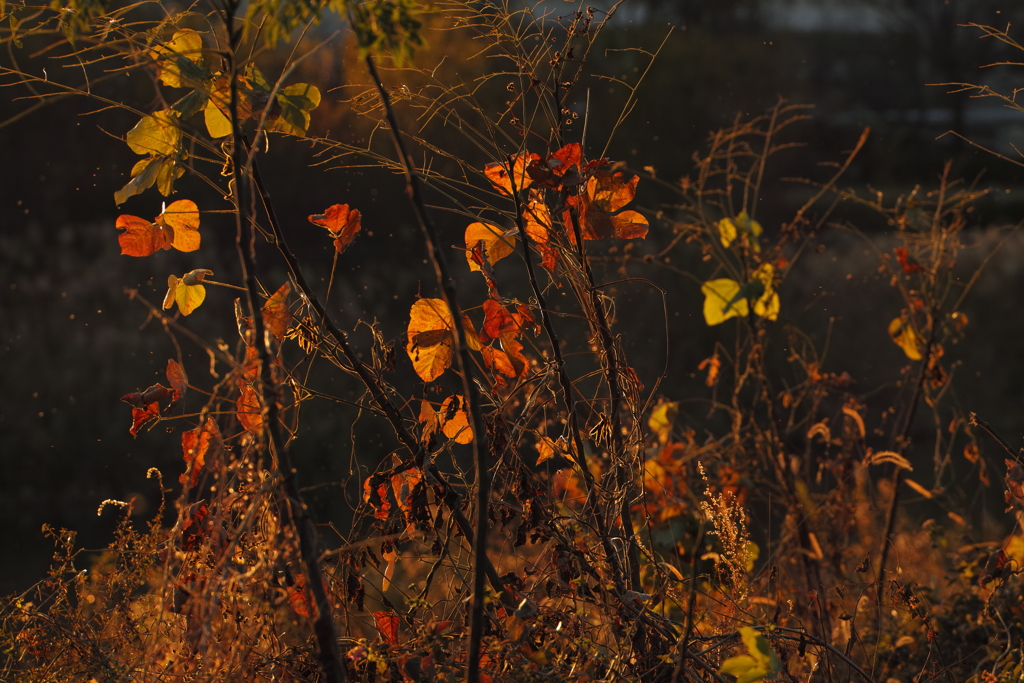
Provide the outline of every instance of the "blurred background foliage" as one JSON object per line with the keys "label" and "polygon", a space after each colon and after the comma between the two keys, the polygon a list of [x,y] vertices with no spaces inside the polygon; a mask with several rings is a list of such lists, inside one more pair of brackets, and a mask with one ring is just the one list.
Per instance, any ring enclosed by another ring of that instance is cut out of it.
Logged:
{"label": "blurred background foliage", "polygon": [[[981,67],[1009,59],[1005,46],[964,24],[1017,25],[1024,17],[1019,3],[978,0],[628,0],[603,34],[570,108],[579,114],[566,133],[573,140],[587,120],[588,153],[596,156],[614,129],[606,155],[674,185],[689,173],[708,132],[786,100],[813,105],[810,119],[790,136],[804,145],[779,156],[757,217],[769,230],[807,197],[806,185],[782,182],[787,177],[825,178],[868,125],[872,136],[840,185],[893,198],[918,184],[933,187],[946,159],[952,160],[952,174],[993,190],[975,212],[972,236],[978,258],[965,257],[965,269],[975,265],[997,239],[995,228],[1018,222],[1024,209],[1022,169],[976,149],[965,139],[1010,155],[1024,140],[1024,115],[942,84],[972,82],[1012,90],[1014,66]],[[176,350],[171,338],[124,289],[130,287],[155,304],[163,295],[165,273],[185,271],[181,254],[165,252],[143,261],[120,256],[113,221],[120,212],[152,218],[161,210],[152,192],[133,198],[119,211],[112,200],[137,159],[119,139],[135,123],[131,114],[72,96],[28,113],[25,89],[5,88],[0,97],[0,380],[0,548],[0,592],[22,589],[45,573],[53,547],[39,532],[43,523],[77,529],[85,547],[104,547],[117,515],[95,516],[100,500],[137,498],[136,514],[151,514],[158,498],[146,468],[160,467],[169,483],[180,468],[179,438],[173,425],[160,425],[132,440],[128,408],[117,398],[154,383]],[[337,202],[361,209],[365,234],[349,251],[329,303],[357,343],[368,349],[369,331],[357,323],[368,310],[391,340],[403,337],[409,298],[433,278],[398,176],[346,158],[326,162],[309,140],[273,138],[262,166],[298,258],[322,282],[330,270],[332,245],[305,217]],[[788,279],[782,293],[784,318],[831,340],[826,371],[853,375],[861,391],[875,390],[876,378],[892,376],[906,360],[888,338],[880,308],[899,309],[874,253],[849,232],[827,231],[818,238],[821,248]],[[965,362],[957,376],[959,405],[978,412],[1012,441],[1022,435],[1016,408],[1024,373],[1019,307],[1024,240],[1013,240],[987,270],[965,309],[971,322],[966,342],[946,355]],[[386,456],[392,439],[342,405],[321,403],[304,410],[295,457],[321,519],[340,519],[358,496],[357,482],[347,482],[355,458],[376,462]],[[300,63],[293,78],[318,85],[325,94],[309,129],[387,154],[391,146],[358,96],[366,87],[364,70],[342,24],[329,18],[304,37],[299,53],[329,39],[328,45]],[[704,391],[696,365],[712,351],[715,335],[702,324],[700,288],[678,273],[700,267],[700,255],[678,248],[667,262],[643,272],[667,290],[673,339],[665,393],[677,397]],[[442,83],[469,83],[489,67],[469,38],[430,18],[414,63]],[[627,331],[627,351],[656,374],[663,362],[660,304],[648,288],[619,292],[618,327]],[[223,282],[236,278],[233,217],[203,214],[204,258]],[[92,92],[150,111],[160,104],[152,75],[133,72],[97,84]],[[189,326],[202,337],[237,342],[231,315],[191,316]],[[0,62],[35,73],[48,65],[29,43],[0,55]],[[430,86],[422,72],[393,68],[383,75],[396,93]],[[625,124],[614,127],[629,90],[661,44]],[[437,119],[421,131],[442,149],[465,143]],[[221,199],[184,178],[176,194],[210,206]],[[644,182],[637,202],[652,216],[665,209],[653,183]],[[979,525],[1002,502],[980,490],[970,506]],[[504,109],[507,92],[495,85],[476,93],[485,111]],[[278,74],[292,47],[283,44],[259,59],[265,72]],[[883,220],[853,213],[844,217],[869,235],[888,229]],[[465,217],[440,213],[440,226],[459,244]],[[182,345],[186,366],[195,375],[209,366],[206,356]],[[414,128],[421,112],[398,96],[399,114]],[[537,7],[556,16],[575,5],[551,0]],[[477,169],[490,160],[471,148],[458,150]],[[661,250],[672,236],[652,230],[649,250]],[[229,293],[211,292],[217,310],[230,311]],[[355,401],[357,386],[323,387]],[[285,278],[283,269],[264,283],[274,290]],[[703,407],[684,417],[699,429]]]}

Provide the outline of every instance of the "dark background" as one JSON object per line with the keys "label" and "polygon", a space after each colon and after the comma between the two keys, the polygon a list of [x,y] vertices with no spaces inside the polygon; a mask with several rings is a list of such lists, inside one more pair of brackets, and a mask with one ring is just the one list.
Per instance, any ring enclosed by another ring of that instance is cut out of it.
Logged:
{"label": "dark background", "polygon": [[[0,549],[0,592],[23,590],[46,571],[52,546],[39,531],[44,523],[78,530],[86,548],[103,548],[118,515],[95,516],[100,500],[136,498],[139,516],[151,515],[159,497],[146,469],[158,466],[172,489],[181,468],[178,427],[162,425],[131,438],[129,408],[118,397],[161,380],[167,358],[177,356],[172,338],[123,292],[128,286],[158,305],[167,273],[210,266],[220,281],[237,281],[233,218],[227,214],[202,216],[203,256],[164,252],[145,260],[120,256],[113,221],[122,212],[153,218],[159,211],[159,196],[152,190],[117,208],[112,198],[137,159],[119,140],[137,118],[81,98],[69,97],[0,128]],[[775,177],[828,175],[817,163],[842,159],[866,125],[873,129],[868,144],[841,185],[881,191],[891,199],[919,184],[932,188],[947,158],[955,175],[994,189],[975,216],[964,261],[966,273],[997,240],[994,228],[1019,221],[1024,211],[1022,170],[945,133],[951,129],[974,142],[1014,156],[1013,145],[1024,140],[1024,115],[942,83],[973,82],[1011,91],[1020,69],[982,66],[1017,56],[967,23],[1003,25],[1024,19],[1016,2],[947,0],[788,2],[650,0],[625,4],[593,54],[591,68],[596,74],[633,80],[646,64],[643,54],[623,48],[655,49],[675,26],[639,92],[637,107],[612,140],[608,155],[673,182],[688,172],[708,133],[742,115],[757,115],[780,99],[814,105],[813,118],[793,134],[806,146],[779,159]],[[435,286],[396,176],[337,163],[318,168],[309,143],[275,138],[261,162],[278,212],[311,279],[323,281],[330,269],[331,246],[304,216],[345,201],[363,210],[365,232],[340,264],[330,309],[360,348],[368,349],[368,333],[357,321],[379,319],[386,336],[402,342],[409,304],[419,290],[428,296]],[[885,323],[899,308],[885,282],[877,280],[877,258],[844,232],[822,235],[828,250],[805,261],[782,290],[784,317],[819,331],[835,318],[826,371],[850,371],[865,392],[897,371],[903,360],[885,333]],[[950,357],[964,362],[955,375],[960,406],[979,412],[1015,443],[1021,438],[1019,388],[1024,378],[1019,307],[1024,241],[1014,239],[987,270],[967,308],[971,323],[967,340]],[[303,433],[293,446],[304,482],[324,484],[308,492],[323,517],[336,517],[357,497],[358,481],[350,482],[356,462],[377,462],[393,448],[385,429],[337,404],[313,404],[303,416]],[[715,341],[700,317],[701,294],[691,281],[668,272],[643,273],[668,289],[673,343],[665,395],[693,395],[702,384],[692,375]],[[618,292],[619,325],[638,370],[657,373],[663,361],[660,303],[649,290],[624,288]],[[582,83],[574,107],[591,91],[588,140],[604,140],[626,97],[623,89],[593,76]],[[346,91],[332,91],[313,115],[312,132],[365,143],[369,129],[343,103]],[[295,79],[340,85],[364,79],[340,39],[301,67]],[[186,324],[203,338],[236,344],[229,291],[211,288],[207,302]],[[136,73],[101,85],[95,91],[151,110],[156,104],[153,80]],[[770,233],[804,197],[780,182],[767,190],[760,218]],[[207,357],[178,336],[187,370],[197,384],[210,384]],[[448,44],[444,34],[430,34],[417,63],[429,66],[465,44]],[[172,199],[188,196],[205,208],[224,201],[186,176]],[[26,109],[25,89],[0,89],[0,122]],[[266,286],[275,290],[286,277],[272,254],[263,253]],[[440,227],[458,244],[466,218],[438,211]],[[319,386],[355,401],[359,388],[341,377]],[[642,209],[654,213],[665,199],[646,189],[637,198]],[[885,230],[884,222],[866,216],[858,226],[869,234]],[[653,230],[646,249],[658,249],[669,239]],[[389,72],[388,83],[401,85],[403,72]],[[43,68],[40,60],[24,59],[22,68]]]}

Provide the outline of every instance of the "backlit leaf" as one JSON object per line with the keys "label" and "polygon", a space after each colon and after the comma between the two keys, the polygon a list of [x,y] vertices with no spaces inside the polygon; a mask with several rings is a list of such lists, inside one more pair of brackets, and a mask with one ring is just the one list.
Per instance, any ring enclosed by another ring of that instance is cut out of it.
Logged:
{"label": "backlit leaf", "polygon": [[237,382],[239,393],[235,406],[237,419],[246,431],[252,433],[259,433],[262,429],[264,420],[262,402],[259,394],[255,389],[250,381],[240,378]]}
{"label": "backlit leaf", "polygon": [[118,242],[121,248],[121,254],[138,257],[148,256],[161,249],[169,249],[171,241],[170,231],[139,217],[130,215],[121,215],[116,219],[115,228],[126,231],[118,235]]}
{"label": "backlit leaf", "polygon": [[361,215],[358,210],[350,208],[348,204],[338,204],[330,206],[323,214],[309,216],[308,218],[313,224],[327,228],[333,239],[337,253],[341,254],[352,242],[361,228]]}
{"label": "backlit leaf", "polygon": [[386,592],[390,587],[398,557],[398,553],[393,544],[386,551],[382,550],[381,555],[386,564],[383,574],[382,584],[381,591]]}
{"label": "backlit leaf", "polygon": [[197,484],[201,471],[205,464],[208,456],[215,456],[223,447],[223,440],[216,422],[212,417],[207,417],[203,425],[192,430],[187,431],[182,434],[182,440],[183,458],[187,467],[186,472],[179,476],[179,482],[193,487]]}
{"label": "backlit leaf", "polygon": [[280,342],[284,339],[285,335],[293,320],[292,314],[288,306],[287,299],[291,286],[289,282],[285,282],[264,304],[262,310],[263,319],[266,330]]}
{"label": "backlit leaf", "polygon": [[231,135],[232,131],[232,126],[229,118],[216,103],[213,97],[208,99],[204,108],[204,121],[208,132],[211,138],[216,139]]}
{"label": "backlit leaf", "polygon": [[637,185],[639,181],[639,176],[634,176],[629,182],[624,182],[622,171],[611,174],[599,172],[587,182],[586,191],[591,202],[598,208],[608,213],[614,213],[634,199]]}
{"label": "backlit leaf", "polygon": [[277,95],[277,102],[280,106],[280,115],[270,123],[267,130],[302,136],[306,133],[310,124],[310,112],[318,106],[321,100],[320,91],[314,85],[300,83],[283,88]]}
{"label": "backlit leaf", "polygon": [[743,627],[738,630],[749,654],[733,657],[726,660],[719,669],[719,673],[725,673],[735,676],[738,683],[757,683],[762,680],[776,676],[782,669],[781,662],[777,654],[772,650],[763,634],[750,627]]}
{"label": "backlit leaf", "polygon": [[169,157],[157,156],[151,156],[136,163],[131,172],[132,180],[114,194],[116,205],[121,205],[129,198],[139,194],[155,184],[163,171],[165,165],[173,166],[173,162]]}
{"label": "backlit leaf", "polygon": [[183,87],[181,78],[183,71],[188,74],[189,64],[195,67],[202,57],[203,42],[200,33],[190,29],[185,29],[175,33],[171,40],[151,51],[149,56],[158,62],[157,78],[170,87]]}
{"label": "backlit leaf", "polygon": [[126,140],[129,146],[136,154],[143,155],[151,154],[156,155],[172,156],[176,153],[181,143],[182,133],[178,124],[178,112],[172,109],[165,109],[143,117],[135,127],[127,133]]}
{"label": "backlit leaf", "polygon": [[184,370],[180,364],[173,359],[169,359],[165,374],[173,390],[172,406],[182,399],[187,389],[187,377]]}
{"label": "backlit leaf", "polygon": [[658,436],[659,442],[663,444],[667,442],[679,410],[679,403],[665,401],[656,406],[652,412],[648,421],[648,425],[652,431]]}
{"label": "backlit leaf", "polygon": [[504,232],[500,227],[480,222],[474,222],[467,227],[465,233],[465,241],[467,252],[467,259],[471,271],[480,271],[481,267],[471,257],[471,251],[479,242],[483,241],[483,247],[487,262],[493,266],[496,262],[512,253],[515,245],[515,238],[511,236],[506,236]]}
{"label": "backlit leaf", "polygon": [[154,222],[170,227],[172,235],[170,243],[175,249],[184,252],[191,252],[199,249],[201,240],[198,230],[200,221],[200,215],[196,204],[192,200],[184,199],[172,202]]}
{"label": "backlit leaf", "polygon": [[541,437],[538,441],[536,446],[538,453],[538,457],[536,463],[538,465],[554,457],[559,451],[554,440],[548,437]]}
{"label": "backlit leaf", "polygon": [[460,444],[470,444],[473,439],[473,431],[469,425],[466,401],[460,396],[454,395],[448,397],[442,404],[438,414],[441,420],[441,427],[444,434],[449,438]]}
{"label": "backlit leaf", "polygon": [[139,430],[146,422],[160,417],[160,411],[158,402],[153,402],[143,407],[132,409],[132,425],[129,431],[134,438]]}
{"label": "backlit leaf", "polygon": [[527,171],[527,167],[532,163],[541,159],[540,155],[524,152],[515,156],[512,161],[512,177],[510,178],[507,166],[499,163],[490,163],[485,166],[484,173],[488,180],[496,187],[508,195],[512,194],[514,180],[514,188],[517,192],[529,187],[533,181]]}
{"label": "backlit leaf", "polygon": [[705,296],[703,311],[706,323],[710,326],[719,324],[732,317],[739,316],[747,316],[749,311],[746,298],[737,298],[742,286],[734,280],[725,278],[708,281],[703,284],[701,290]]}
{"label": "backlit leaf", "polygon": [[923,360],[921,340],[909,322],[901,317],[897,317],[891,321],[888,327],[888,331],[894,343],[901,347],[907,357],[912,361]]}
{"label": "backlit leaf", "polygon": [[410,321],[407,331],[407,352],[412,360],[415,371],[426,382],[434,381],[451,365],[454,341],[452,316],[446,303],[439,299],[423,298],[416,301],[410,309]]}
{"label": "backlit leaf", "polygon": [[400,617],[396,614],[383,611],[375,611],[373,615],[377,629],[380,633],[391,646],[398,646],[398,631],[400,623]]}
{"label": "backlit leaf", "polygon": [[205,287],[201,284],[206,275],[213,275],[212,271],[205,269],[197,269],[186,273],[181,279],[171,274],[168,279],[168,290],[163,302],[163,309],[170,309],[176,301],[179,309],[183,315],[188,315],[201,305],[205,299],[206,293]]}

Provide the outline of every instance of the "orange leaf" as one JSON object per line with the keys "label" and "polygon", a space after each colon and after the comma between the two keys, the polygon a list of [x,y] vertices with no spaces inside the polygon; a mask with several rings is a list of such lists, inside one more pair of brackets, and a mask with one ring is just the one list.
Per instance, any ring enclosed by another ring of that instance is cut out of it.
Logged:
{"label": "orange leaf", "polygon": [[598,208],[608,213],[614,213],[634,199],[639,176],[635,176],[628,182],[622,182],[622,171],[611,174],[604,172],[597,172],[588,182],[586,186],[586,193],[591,202]]}
{"label": "orange leaf", "polygon": [[436,412],[433,407],[429,402],[424,400],[422,401],[418,420],[423,425],[420,438],[421,443],[427,444],[433,434],[437,431],[439,424],[439,419]]}
{"label": "orange leaf", "polygon": [[642,239],[646,237],[649,228],[649,224],[646,218],[636,211],[628,210],[612,216],[611,220],[614,236],[620,239]]}
{"label": "orange leaf", "polygon": [[336,204],[328,208],[323,215],[310,215],[308,218],[313,224],[324,227],[330,232],[333,238],[337,253],[341,254],[354,240],[361,227],[361,214],[358,210],[350,208],[348,204]]}
{"label": "orange leaf", "polygon": [[392,506],[387,497],[388,489],[386,483],[380,483],[375,486],[372,484],[373,477],[371,476],[364,481],[364,489],[363,500],[374,508],[374,517],[379,520],[387,520]]}
{"label": "orange leaf", "polygon": [[412,513],[411,500],[412,492],[422,479],[422,472],[417,468],[410,468],[392,476],[391,479],[392,490],[400,509],[408,515]]}
{"label": "orange leaf", "polygon": [[487,262],[493,266],[496,262],[514,252],[515,238],[510,236],[505,236],[505,232],[500,227],[480,222],[474,222],[467,227],[465,232],[466,256],[471,271],[481,271],[481,266],[472,259],[472,251],[482,240]]}
{"label": "orange leaf", "polygon": [[121,215],[116,219],[115,227],[126,231],[118,236],[118,241],[121,248],[121,254],[138,257],[148,256],[161,249],[169,248],[171,239],[166,229],[136,216],[128,215]]}
{"label": "orange leaf", "polygon": [[275,337],[278,341],[282,341],[293,319],[292,314],[288,308],[287,299],[291,285],[287,281],[265,303],[262,310],[263,320],[267,331]]}
{"label": "orange leaf", "polygon": [[415,371],[426,383],[435,380],[451,365],[454,343],[452,331],[453,323],[451,314],[446,303],[439,299],[421,298],[414,303],[410,311],[410,321],[407,331],[408,340],[406,350],[412,360]]}
{"label": "orange leaf", "polygon": [[555,456],[558,452],[558,449],[555,443],[555,441],[548,437],[542,437],[538,442],[536,446],[539,455],[536,464],[539,465]]}
{"label": "orange leaf", "polygon": [[471,443],[473,439],[473,432],[469,424],[466,409],[466,401],[460,396],[454,395],[445,399],[439,412],[441,419],[443,433],[449,438],[461,444]]}
{"label": "orange leaf", "polygon": [[400,617],[396,614],[383,611],[375,611],[373,615],[377,629],[390,645],[398,646],[398,631],[400,623]]}
{"label": "orange leaf", "polygon": [[173,390],[172,406],[182,399],[187,389],[187,377],[184,370],[180,364],[173,359],[169,359],[166,370],[166,376]]}
{"label": "orange leaf", "polygon": [[508,377],[517,377],[517,372],[508,355],[502,350],[488,346],[482,348],[482,355],[485,367],[495,373],[501,373]]}
{"label": "orange leaf", "polygon": [[199,232],[200,216],[197,205],[192,200],[182,199],[174,202],[167,207],[162,214],[155,219],[156,223],[171,228],[171,246],[182,252],[191,252],[200,249],[201,239]]}
{"label": "orange leaf", "polygon": [[245,430],[251,433],[257,433],[263,428],[263,416],[262,403],[258,393],[249,382],[240,378],[237,383],[240,393],[236,403],[236,416],[239,422]]}
{"label": "orange leaf", "polygon": [[398,553],[393,544],[386,550],[382,550],[381,556],[387,563],[383,573],[382,592],[386,592],[390,586],[394,572],[398,557]]}
{"label": "orange leaf", "polygon": [[507,166],[499,163],[490,163],[485,166],[484,173],[494,186],[507,194],[512,195],[514,179],[514,189],[518,191],[529,187],[533,182],[526,168],[533,162],[540,160],[540,155],[524,152],[512,158],[513,178],[509,177]]}
{"label": "orange leaf", "polygon": [[216,455],[223,446],[222,438],[216,422],[213,418],[207,417],[206,422],[200,427],[182,433],[182,440],[183,458],[187,467],[186,472],[179,476],[180,483],[194,487],[197,483],[202,469],[205,464],[207,455]]}

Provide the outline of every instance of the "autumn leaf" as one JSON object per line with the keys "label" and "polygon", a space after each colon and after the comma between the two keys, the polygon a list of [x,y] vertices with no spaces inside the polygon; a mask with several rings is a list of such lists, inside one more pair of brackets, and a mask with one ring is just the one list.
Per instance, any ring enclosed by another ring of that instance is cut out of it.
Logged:
{"label": "autumn leaf", "polygon": [[556,269],[558,253],[554,246],[550,244],[550,233],[552,222],[550,212],[541,194],[531,190],[529,200],[524,208],[524,229],[527,236],[542,257],[541,266],[554,277]]}
{"label": "autumn leaf", "polygon": [[249,382],[239,381],[238,385],[240,393],[236,401],[236,416],[239,422],[246,431],[252,433],[258,433],[263,427],[262,407],[259,395]]}
{"label": "autumn leaf", "polygon": [[535,464],[539,465],[552,458],[559,453],[560,450],[553,439],[546,437],[541,437],[538,441],[536,445],[538,453],[538,457]]}
{"label": "autumn leaf", "polygon": [[295,613],[300,616],[310,618],[316,613],[316,609],[312,594],[308,587],[308,582],[305,574],[301,574],[296,577],[293,585],[288,588],[286,592],[286,597],[290,606]]}
{"label": "autumn leaf", "polygon": [[375,611],[373,615],[377,629],[380,633],[391,646],[398,646],[398,631],[400,623],[400,617],[396,614],[384,611]]}
{"label": "autumn leaf", "polygon": [[309,113],[321,103],[321,93],[317,87],[306,83],[299,83],[281,89],[276,96],[276,101],[280,108],[280,112],[277,116],[271,117],[267,130],[299,136],[304,136],[309,128],[311,118]]}
{"label": "autumn leaf", "polygon": [[772,650],[764,636],[755,629],[748,627],[743,627],[738,630],[742,640],[749,654],[732,657],[726,660],[719,668],[719,672],[736,676],[736,683],[757,683],[762,680],[776,676],[782,669],[781,662],[777,654]]}
{"label": "autumn leaf", "polygon": [[663,401],[656,406],[648,420],[648,427],[657,435],[659,442],[663,444],[667,443],[673,426],[679,410],[679,402],[673,402]]}
{"label": "autumn leaf", "polygon": [[382,547],[381,557],[385,560],[386,564],[383,575],[381,591],[386,592],[390,586],[398,558],[398,551],[391,543],[386,551]]}
{"label": "autumn leaf", "polygon": [[173,182],[186,171],[176,156],[150,156],[138,161],[131,170],[132,179],[114,195],[116,205],[121,205],[129,198],[139,194],[155,184],[163,196],[169,196],[173,191]]}
{"label": "autumn leaf", "polygon": [[135,127],[126,134],[126,141],[134,153],[141,155],[154,155],[173,156],[177,151],[181,142],[182,134],[178,121],[178,112],[172,109],[165,109],[143,117]]}
{"label": "autumn leaf", "polygon": [[423,298],[416,301],[410,309],[410,320],[407,332],[408,340],[406,350],[413,363],[414,369],[423,381],[428,382],[434,381],[451,365],[454,345],[452,316],[446,303],[439,299]]}
{"label": "autumn leaf", "polygon": [[532,161],[526,169],[530,177],[539,187],[560,189],[565,185],[573,185],[581,183],[582,149],[580,143],[573,142],[566,145],[550,155],[545,160],[537,159]]}
{"label": "autumn leaf", "polygon": [[769,320],[777,320],[780,309],[780,300],[778,294],[774,289],[774,265],[765,262],[751,275],[751,279],[743,285],[734,280],[726,278],[717,279],[706,282],[701,286],[705,297],[703,311],[706,322],[709,326],[717,325],[732,317],[739,316],[746,317],[749,313],[749,300],[754,300],[754,313]]}
{"label": "autumn leaf", "polygon": [[496,262],[514,252],[515,238],[506,234],[500,227],[480,222],[474,222],[467,227],[465,232],[466,256],[471,271],[480,271],[481,267],[472,257],[471,252],[479,242],[483,242],[483,249],[488,263],[493,266]]}
{"label": "autumn leaf", "polygon": [[528,188],[534,182],[527,172],[528,165],[542,159],[539,155],[527,152],[522,152],[511,159],[512,177],[510,177],[507,164],[495,163],[488,163],[484,169],[484,175],[495,187],[501,190],[506,194],[511,196],[513,189],[513,180],[515,192]]}
{"label": "autumn leaf", "polygon": [[449,438],[460,444],[468,444],[472,442],[474,436],[468,420],[467,409],[467,403],[464,398],[458,395],[453,395],[445,399],[441,406],[439,413],[442,431]]}
{"label": "autumn leaf", "polygon": [[132,425],[129,431],[135,438],[139,429],[148,422],[160,417],[160,402],[172,396],[172,390],[159,384],[155,384],[141,392],[132,392],[121,397],[121,400],[132,406]]}
{"label": "autumn leaf", "polygon": [[743,243],[748,245],[756,252],[760,252],[759,237],[764,230],[758,221],[751,219],[744,209],[733,220],[727,217],[720,220],[717,225],[720,241],[724,247],[729,247],[738,237],[743,236]]}
{"label": "autumn leaf", "polygon": [[380,520],[387,520],[392,506],[387,496],[388,490],[387,484],[382,482],[374,484],[374,477],[370,476],[364,481],[363,490],[363,500],[374,508],[374,518]]}
{"label": "autumn leaf", "polygon": [[422,471],[418,468],[410,468],[396,474],[391,477],[391,484],[393,493],[400,509],[407,519],[411,519],[413,511],[412,502],[412,497],[414,489],[419,485],[423,478]]}
{"label": "autumn leaf", "polygon": [[186,393],[188,381],[184,370],[180,364],[173,359],[169,359],[165,374],[173,390],[173,394],[171,404],[168,408],[172,407],[180,401]]}
{"label": "autumn leaf", "polygon": [[610,238],[631,239],[641,239],[646,237],[649,225],[647,219],[635,211],[625,211],[614,213],[634,199],[639,176],[635,176],[628,182],[623,181],[622,171],[611,174],[604,172],[598,172],[588,180],[583,194],[568,198],[566,203],[568,208],[563,212],[563,220],[568,229],[570,240],[575,242],[575,233],[572,227],[571,208],[576,207],[581,237],[585,240],[597,240]]}
{"label": "autumn leaf", "polygon": [[201,284],[206,276],[214,274],[209,269],[197,269],[188,272],[180,278],[173,275],[168,276],[168,289],[163,302],[163,308],[167,310],[173,307],[174,303],[178,304],[179,309],[183,315],[188,315],[201,305],[205,299],[206,293],[205,287]]}
{"label": "autumn leaf", "polygon": [[914,330],[912,325],[902,317],[897,317],[892,320],[888,327],[888,331],[894,343],[901,347],[907,357],[913,361],[922,360],[923,356],[921,339]]}
{"label": "autumn leaf", "polygon": [[288,306],[287,299],[291,287],[290,283],[286,282],[263,304],[262,312],[265,329],[280,342],[283,340],[293,320],[292,314]]}
{"label": "autumn leaf", "polygon": [[351,209],[348,204],[336,204],[331,206],[322,214],[308,216],[308,220],[316,225],[326,228],[334,240],[336,251],[340,255],[353,242],[361,227],[361,215],[359,210]]}
{"label": "autumn leaf", "polygon": [[186,472],[179,476],[179,481],[192,487],[196,486],[202,469],[206,462],[208,455],[212,457],[217,455],[223,447],[223,440],[218,425],[212,417],[208,417],[202,426],[182,433],[182,442],[183,458],[186,464]]}
{"label": "autumn leaf", "polygon": [[129,431],[133,437],[137,436],[137,432],[143,425],[151,420],[160,418],[160,412],[159,405],[156,401],[141,408],[132,408],[132,425]]}
{"label": "autumn leaf", "polygon": [[182,80],[183,75],[186,82],[204,80],[211,74],[198,64],[202,58],[203,40],[199,33],[190,29],[184,29],[175,33],[170,41],[150,51],[149,56],[157,62],[157,78],[169,87],[184,87]]}
{"label": "autumn leaf", "polygon": [[197,205],[192,200],[177,200],[167,207],[152,223],[136,216],[122,215],[117,218],[114,227],[126,231],[117,236],[122,255],[141,257],[148,256],[161,249],[169,249],[173,247],[179,251],[190,252],[197,250],[201,241],[198,231],[200,219]]}

